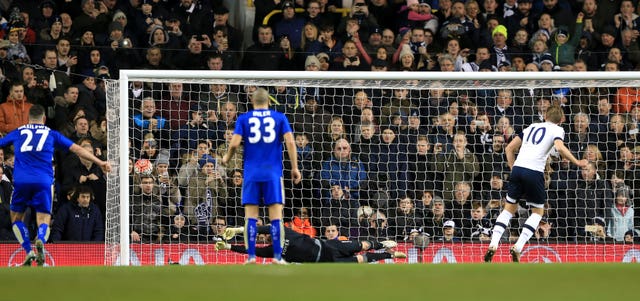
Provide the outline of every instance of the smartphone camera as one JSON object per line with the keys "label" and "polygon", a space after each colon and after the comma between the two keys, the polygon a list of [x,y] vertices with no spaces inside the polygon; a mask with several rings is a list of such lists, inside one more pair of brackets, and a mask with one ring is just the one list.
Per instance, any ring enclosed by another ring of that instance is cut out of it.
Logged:
{"label": "smartphone camera", "polygon": [[119,42],[119,47],[127,48],[131,47],[131,43],[130,43],[129,39],[124,39]]}

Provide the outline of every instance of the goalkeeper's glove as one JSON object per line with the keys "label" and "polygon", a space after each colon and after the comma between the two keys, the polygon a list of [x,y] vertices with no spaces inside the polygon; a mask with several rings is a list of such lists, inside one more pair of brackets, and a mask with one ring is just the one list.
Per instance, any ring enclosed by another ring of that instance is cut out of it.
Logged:
{"label": "goalkeeper's glove", "polygon": [[216,251],[225,250],[230,250],[232,246],[224,241],[218,241],[215,245],[215,249]]}
{"label": "goalkeeper's glove", "polygon": [[244,233],[244,227],[230,227],[226,228],[222,235],[222,237],[224,240],[228,240],[233,238],[235,235]]}

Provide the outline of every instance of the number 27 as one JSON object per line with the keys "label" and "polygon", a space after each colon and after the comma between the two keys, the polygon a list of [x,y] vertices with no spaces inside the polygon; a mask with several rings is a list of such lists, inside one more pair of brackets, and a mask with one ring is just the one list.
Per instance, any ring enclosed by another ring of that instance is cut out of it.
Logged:
{"label": "number 27", "polygon": [[[20,148],[21,153],[22,152],[28,152],[33,150],[33,145],[31,145],[31,142],[33,138],[33,132],[27,129],[23,129],[20,133],[22,135],[26,135],[26,137]],[[43,147],[47,137],[49,133],[49,131],[44,129],[39,129],[35,131],[36,134],[40,134],[40,138],[37,145],[36,146],[36,151],[41,151]]]}

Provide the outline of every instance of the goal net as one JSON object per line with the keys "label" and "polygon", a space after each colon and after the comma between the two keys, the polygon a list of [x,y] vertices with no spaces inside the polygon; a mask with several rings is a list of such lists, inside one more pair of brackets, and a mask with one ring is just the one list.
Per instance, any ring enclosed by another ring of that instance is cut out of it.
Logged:
{"label": "goal net", "polygon": [[[244,226],[240,195],[243,171],[241,148],[226,167],[220,164],[238,116],[251,108],[251,93],[259,86],[270,91],[271,108],[287,114],[294,132],[303,181],[296,186],[289,180],[289,160],[285,158],[285,222],[297,231],[323,239],[326,226],[336,225],[341,236],[354,239],[395,239],[410,256],[408,262],[480,262],[497,215],[504,204],[510,171],[506,163],[504,147],[528,125],[539,122],[548,106],[560,105],[566,114],[564,142],[576,157],[590,160],[589,167],[577,169],[553,151],[545,175],[548,197],[544,218],[524,252],[523,261],[623,261],[633,250],[625,241],[633,241],[640,214],[634,201],[639,192],[637,161],[640,157],[640,147],[636,142],[640,110],[635,104],[640,98],[640,75],[632,72],[447,73],[417,72],[230,72],[122,70],[119,83],[109,83],[107,96],[109,140],[108,155],[115,168],[108,177],[105,260],[106,265],[240,263],[243,255],[214,250],[215,241],[225,227]],[[502,239],[505,247],[517,237],[529,213],[525,198]],[[501,249],[496,256],[499,261],[508,257]],[[265,211],[261,211],[262,223],[267,223]],[[421,244],[412,243],[417,235]],[[242,243],[241,236],[231,242]]]}

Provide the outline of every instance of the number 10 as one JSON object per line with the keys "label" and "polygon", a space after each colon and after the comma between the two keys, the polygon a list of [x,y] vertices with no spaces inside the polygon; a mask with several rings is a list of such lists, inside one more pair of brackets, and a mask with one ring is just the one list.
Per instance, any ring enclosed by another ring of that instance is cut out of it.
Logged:
{"label": "number 10", "polygon": [[[526,141],[528,141],[536,145],[540,143],[544,137],[546,133],[546,127],[538,128],[533,127],[529,133],[526,138]],[[532,136],[533,133],[533,138]]]}

